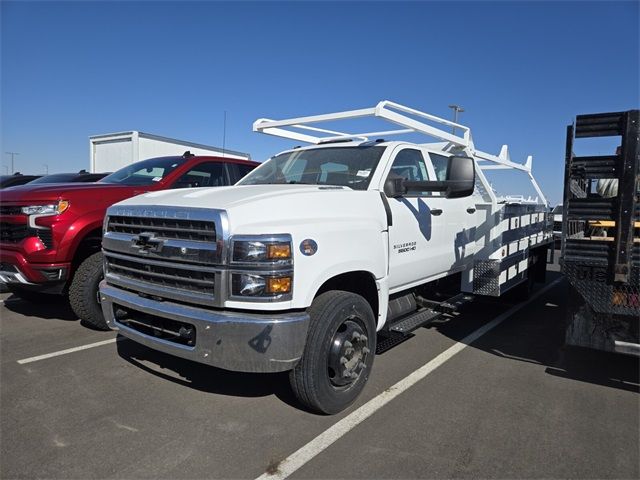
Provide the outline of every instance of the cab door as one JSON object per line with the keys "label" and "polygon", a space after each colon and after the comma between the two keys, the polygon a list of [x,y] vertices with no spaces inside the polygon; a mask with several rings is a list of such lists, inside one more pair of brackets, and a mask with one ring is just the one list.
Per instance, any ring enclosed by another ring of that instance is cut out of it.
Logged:
{"label": "cab door", "polygon": [[[444,200],[443,207],[441,233],[445,249],[444,260],[448,266],[448,271],[452,273],[469,268],[476,250],[475,238],[478,213],[476,211],[476,200],[473,195],[461,198],[444,198],[444,193],[435,193],[431,193]],[[437,181],[443,181],[447,179],[447,172],[449,157],[440,153],[424,152],[425,159],[430,172]]]}
{"label": "cab door", "polygon": [[[449,270],[453,257],[450,246],[451,236],[447,223],[450,216],[447,200],[437,194],[433,195],[428,192],[411,192],[401,197],[388,199],[392,215],[392,224],[389,228],[389,283],[391,292],[398,291],[434,278]],[[387,177],[403,178],[408,181],[422,181],[435,180],[432,166],[428,166],[422,151],[416,147],[399,146],[395,152]]]}

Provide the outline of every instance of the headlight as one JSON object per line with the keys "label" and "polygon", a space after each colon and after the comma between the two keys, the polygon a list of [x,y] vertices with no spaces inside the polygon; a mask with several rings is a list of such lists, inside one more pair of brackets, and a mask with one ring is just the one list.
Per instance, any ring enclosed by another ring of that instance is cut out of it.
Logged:
{"label": "headlight", "polygon": [[290,274],[284,275],[263,275],[239,273],[232,275],[232,296],[237,297],[278,297],[290,294],[292,285],[292,277]]}
{"label": "headlight", "polygon": [[28,215],[58,215],[66,211],[69,206],[69,202],[64,200],[56,203],[57,204],[40,205],[26,206],[21,208],[22,213]]}
{"label": "headlight", "polygon": [[284,301],[292,298],[293,281],[293,264],[292,237],[287,234],[273,234],[271,235],[241,235],[232,237],[230,259],[231,268],[230,287],[230,299],[258,302],[273,301]]}
{"label": "headlight", "polygon": [[290,235],[275,235],[271,236],[245,236],[232,239],[232,263],[264,263],[268,262],[280,264],[286,264],[291,263],[292,254],[291,239]]}

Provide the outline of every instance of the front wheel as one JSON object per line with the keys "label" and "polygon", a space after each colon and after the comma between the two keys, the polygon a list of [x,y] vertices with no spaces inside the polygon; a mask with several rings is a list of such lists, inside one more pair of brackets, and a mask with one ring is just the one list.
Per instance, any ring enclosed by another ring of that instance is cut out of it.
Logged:
{"label": "front wheel", "polygon": [[85,326],[99,330],[110,330],[104,318],[99,300],[99,284],[103,277],[103,257],[101,252],[97,252],[85,259],[80,265],[76,271],[69,289],[69,301],[74,312]]}
{"label": "front wheel", "polygon": [[359,295],[342,291],[328,291],[318,296],[309,308],[310,324],[305,347],[302,358],[290,374],[291,387],[298,400],[308,408],[319,413],[332,414],[338,413],[350,405],[362,391],[368,379],[373,364],[376,340],[376,326],[374,314],[368,302]]}

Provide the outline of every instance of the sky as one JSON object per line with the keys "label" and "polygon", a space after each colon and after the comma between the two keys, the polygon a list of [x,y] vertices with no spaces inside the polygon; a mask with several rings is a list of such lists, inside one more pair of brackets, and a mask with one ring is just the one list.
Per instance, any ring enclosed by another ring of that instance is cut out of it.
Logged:
{"label": "sky", "polygon": [[[533,154],[533,172],[552,204],[561,201],[566,126],[578,114],[639,108],[639,2],[545,2],[457,2],[150,2],[29,2],[1,0],[1,107],[2,173],[11,168],[8,151],[16,152],[15,169],[25,173],[73,171],[89,167],[89,135],[135,130],[216,146],[223,144],[224,115],[227,111],[226,148],[246,152],[259,162],[297,143],[252,132],[252,122],[263,117],[276,119],[368,107],[386,99],[450,119],[449,103],[464,106],[458,122],[470,127],[477,149],[497,154],[502,144],[509,144],[512,159],[518,163]],[[607,154],[610,146],[601,144],[594,153]]]}

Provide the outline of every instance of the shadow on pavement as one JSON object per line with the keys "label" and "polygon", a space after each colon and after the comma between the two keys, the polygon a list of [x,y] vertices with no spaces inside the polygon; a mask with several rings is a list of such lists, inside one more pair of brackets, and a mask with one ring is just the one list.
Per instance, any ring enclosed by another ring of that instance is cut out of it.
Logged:
{"label": "shadow on pavement", "polygon": [[[537,364],[545,367],[545,373],[562,378],[640,393],[640,363],[636,357],[575,347],[565,346],[565,313],[568,284],[563,281],[534,302],[520,310],[494,330],[473,342],[472,347],[507,359]],[[459,322],[465,322],[466,315],[479,316],[488,310],[493,312],[492,319],[504,310],[491,302],[482,302],[474,303],[456,320],[432,326],[442,334],[458,342],[471,332],[466,328],[461,328]],[[548,282],[558,278],[560,274],[548,274]]]}
{"label": "shadow on pavement", "polygon": [[287,372],[262,374],[253,373],[231,372],[177,357],[153,350],[145,346],[119,336],[117,344],[117,351],[121,358],[143,370],[166,380],[204,392],[221,395],[243,397],[261,397],[274,395],[284,402],[299,409],[304,409],[297,401],[290,390]]}
{"label": "shadow on pavement", "polygon": [[8,310],[24,316],[50,320],[73,321],[78,321],[78,318],[72,310],[66,298],[62,296],[47,295],[43,294],[41,300],[37,302],[22,299],[14,295],[5,300],[4,307]]}

